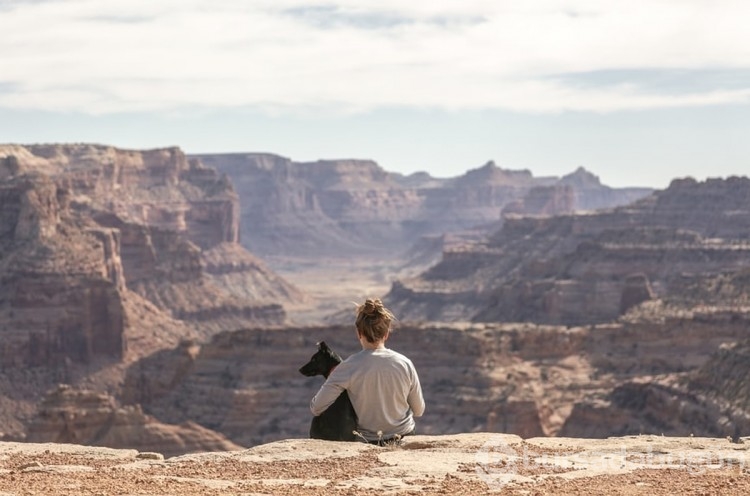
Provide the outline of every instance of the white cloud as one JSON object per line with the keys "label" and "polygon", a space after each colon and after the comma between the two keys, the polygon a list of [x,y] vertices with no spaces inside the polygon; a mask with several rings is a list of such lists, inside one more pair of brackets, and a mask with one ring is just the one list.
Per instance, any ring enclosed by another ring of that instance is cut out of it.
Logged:
{"label": "white cloud", "polygon": [[276,109],[321,108],[331,111],[358,111],[384,106],[419,106],[449,108],[501,108],[523,112],[598,111],[740,103],[750,103],[750,88],[697,87],[692,91],[672,92],[642,84],[634,70],[630,79],[604,85],[576,85],[562,75],[625,69],[696,71],[696,77],[713,69],[747,71],[750,67],[750,33],[743,24],[750,16],[750,4],[743,1],[721,0],[524,1],[342,0],[323,3],[286,0],[159,0],[64,0],[43,2],[0,2],[0,107],[88,112],[93,114],[137,110],[169,110],[191,107],[257,106]]}

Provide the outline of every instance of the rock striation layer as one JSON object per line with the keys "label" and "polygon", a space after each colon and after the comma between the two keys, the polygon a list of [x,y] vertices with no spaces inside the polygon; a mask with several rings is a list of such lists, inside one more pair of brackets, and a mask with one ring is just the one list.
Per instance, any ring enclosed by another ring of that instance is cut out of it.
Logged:
{"label": "rock striation layer", "polygon": [[119,232],[90,223],[77,221],[69,210],[69,192],[61,188],[48,176],[30,175],[10,178],[0,183],[1,236],[0,241],[0,332],[2,336],[0,359],[4,367],[52,365],[66,360],[89,361],[97,353],[120,359],[126,351],[124,295],[126,290],[119,250]]}
{"label": "rock striation layer", "polygon": [[[512,322],[525,321],[548,324],[578,325],[613,321],[643,303],[656,300],[688,308],[705,302],[712,283],[723,275],[737,273],[746,269],[750,254],[748,233],[750,178],[731,178],[698,182],[690,179],[673,181],[669,188],[630,205],[607,211],[559,216],[507,216],[502,228],[481,242],[465,244],[445,251],[441,262],[417,277],[395,281],[387,301],[401,318],[411,320],[471,320],[489,322]],[[702,285],[707,286],[700,297],[695,290]],[[725,300],[721,304],[731,306],[740,302]]]}
{"label": "rock striation layer", "polygon": [[191,422],[175,425],[164,424],[145,414],[137,407],[119,407],[111,396],[89,390],[78,390],[62,385],[47,394],[42,403],[36,416],[29,425],[26,441],[34,443],[58,443],[133,449],[161,453],[165,456],[172,456],[194,452],[237,450],[241,448],[217,433]]}
{"label": "rock striation layer", "polygon": [[239,246],[239,201],[227,177],[188,158],[177,148],[142,151],[122,150],[105,146],[77,144],[67,145],[0,146],[0,230],[3,234],[0,246],[0,278],[3,282],[0,298],[0,324],[6,338],[0,350],[5,365],[33,365],[63,360],[88,361],[97,353],[122,358],[127,348],[128,315],[123,301],[130,291],[144,297],[170,317],[188,322],[203,336],[228,327],[281,324],[285,319],[283,303],[301,300],[303,295]]}
{"label": "rock striation layer", "polygon": [[738,341],[725,343],[718,348],[703,365],[686,373],[627,380],[617,386],[608,394],[593,401],[589,398],[578,402],[559,434],[566,436],[603,437],[607,435],[633,434],[639,432],[660,432],[666,435],[724,436],[736,441],[750,432],[750,382],[748,372],[750,341],[745,337]]}
{"label": "rock striation layer", "polygon": [[406,176],[386,171],[371,160],[322,160],[302,163],[271,154],[213,154],[194,156],[203,162],[227,174],[232,180],[242,201],[241,231],[243,244],[259,255],[307,257],[336,256],[352,257],[357,253],[369,255],[399,255],[424,236],[434,236],[500,222],[503,208],[530,213],[558,213],[623,205],[646,195],[650,190],[642,188],[614,189],[602,185],[596,177],[582,169],[562,178],[535,177],[528,171],[505,170],[490,162],[459,177],[440,179],[423,172]]}
{"label": "rock striation layer", "polygon": [[[569,435],[592,437],[646,433],[660,434],[668,422],[670,435],[733,435],[735,428],[745,429],[739,418],[727,420],[720,409],[704,410],[704,416],[693,415],[687,422],[665,408],[661,423],[639,421],[652,408],[658,410],[660,403],[617,410],[602,405],[644,400],[635,384],[656,384],[658,378],[689,374],[709,365],[710,351],[747,336],[749,314],[735,313],[729,321],[723,313],[694,313],[658,319],[579,327],[540,326],[529,324],[435,324],[418,326],[402,323],[389,341],[389,346],[411,358],[419,373],[427,404],[425,416],[417,420],[418,433],[437,434],[481,431],[513,433],[523,437]],[[184,342],[180,347],[148,357],[130,366],[121,399],[124,404],[142,405],[143,410],[166,423],[175,424],[190,420],[221,433],[237,444],[248,446],[290,437],[307,437],[310,422],[309,401],[321,385],[319,378],[305,378],[296,371],[315,350],[315,342],[323,340],[344,356],[357,351],[351,325],[273,330],[251,329],[218,334],[209,343]],[[601,413],[595,423],[590,405],[599,405]],[[727,388],[727,394],[737,395],[736,389]]]}
{"label": "rock striation layer", "polygon": [[67,145],[0,145],[0,434],[20,439],[42,393],[58,382],[82,383],[116,393],[125,364],[161,349],[175,347],[182,339],[203,339],[225,329],[280,325],[288,318],[283,305],[304,300],[303,294],[239,245],[239,201],[227,177],[188,158],[177,148],[136,151],[98,145],[75,144]]}

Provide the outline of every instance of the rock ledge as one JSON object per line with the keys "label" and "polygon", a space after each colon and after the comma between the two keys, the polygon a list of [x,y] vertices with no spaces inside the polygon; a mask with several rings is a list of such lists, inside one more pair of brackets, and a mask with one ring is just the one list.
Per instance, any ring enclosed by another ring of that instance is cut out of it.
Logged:
{"label": "rock ledge", "polygon": [[284,440],[238,451],[191,454],[166,459],[134,450],[118,450],[63,444],[0,443],[0,495],[49,494],[50,488],[57,494],[293,494],[478,494],[492,492],[503,494],[689,494],[747,494],[750,490],[750,443],[713,438],[673,438],[658,436],[631,436],[599,440],[570,438],[531,438],[526,440],[514,435],[485,433],[439,436],[414,436],[405,439],[401,445],[382,448],[362,443],[342,443],[303,439]]}

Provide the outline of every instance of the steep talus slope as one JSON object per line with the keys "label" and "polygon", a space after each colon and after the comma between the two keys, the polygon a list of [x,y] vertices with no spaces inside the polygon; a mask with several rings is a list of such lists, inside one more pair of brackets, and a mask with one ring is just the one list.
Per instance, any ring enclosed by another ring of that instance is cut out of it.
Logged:
{"label": "steep talus slope", "polygon": [[201,260],[205,273],[215,285],[233,293],[247,300],[272,302],[280,300],[286,302],[303,302],[307,297],[304,293],[271,270],[264,261],[249,252],[237,243],[221,243],[204,252]]}
{"label": "steep talus slope", "polygon": [[726,403],[732,408],[746,412],[750,412],[750,341],[746,339],[740,342],[729,344],[720,348],[703,367],[690,378],[690,386],[695,390],[703,391],[708,395]]}
{"label": "steep talus slope", "polygon": [[[593,213],[558,216],[508,216],[500,230],[480,243],[472,243],[446,251],[441,262],[418,277],[395,282],[387,300],[402,318],[424,320],[530,321],[542,323],[574,325],[614,320],[642,301],[656,299],[674,302],[680,299],[686,279],[703,280],[742,270],[750,259],[749,216],[750,179],[731,178],[726,180],[711,180],[701,183],[691,180],[674,181],[669,188],[628,206]],[[681,302],[689,307],[696,302]]]}
{"label": "steep talus slope", "polygon": [[[206,154],[194,156],[230,176],[242,201],[242,243],[255,253],[263,255],[306,257],[372,255],[399,255],[424,236],[434,236],[500,222],[503,209],[509,207],[514,211],[528,213],[556,213],[626,204],[649,193],[643,188],[612,189],[600,184],[598,178],[581,169],[563,178],[535,177],[529,172],[502,169],[492,162],[454,178],[434,178],[423,172],[406,176],[385,171],[374,162],[366,160],[324,160],[301,163],[270,154]],[[525,198],[533,189],[532,198]]]}
{"label": "steep talus slope", "polygon": [[[653,369],[651,364],[643,361],[641,353],[646,345],[641,338],[633,342],[631,366],[643,374],[615,382],[610,390],[603,394],[579,399],[558,434],[562,436],[587,437],[601,437],[649,432],[667,435],[725,436],[736,439],[750,431],[750,382],[748,378],[748,354],[750,334],[749,310],[750,288],[747,267],[715,276],[686,273],[671,285],[671,295],[664,301],[647,302],[627,313],[622,321],[630,324],[652,320],[661,324],[654,326],[652,339],[669,342],[671,336],[666,330],[672,327],[676,332],[670,349],[653,356],[657,362],[668,360],[669,356],[692,355],[686,347],[694,346],[695,360],[686,360],[683,367]],[[695,322],[705,326],[708,332],[704,335],[697,334],[684,325],[675,326],[669,315],[689,317]],[[607,350],[608,357],[613,350]]]}

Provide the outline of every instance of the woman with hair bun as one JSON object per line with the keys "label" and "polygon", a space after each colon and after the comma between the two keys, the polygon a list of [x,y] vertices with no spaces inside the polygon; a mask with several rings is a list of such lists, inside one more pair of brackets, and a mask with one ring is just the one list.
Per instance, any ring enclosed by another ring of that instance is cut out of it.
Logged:
{"label": "woman with hair bun", "polygon": [[334,369],[313,399],[310,406],[313,415],[321,415],[346,389],[358,418],[358,434],[365,440],[374,444],[383,444],[414,433],[415,427],[414,417],[419,417],[423,414],[425,405],[419,380],[415,367],[407,357],[385,347],[385,343],[389,337],[394,317],[378,298],[370,298],[358,306],[355,324],[362,350],[346,359]]}

